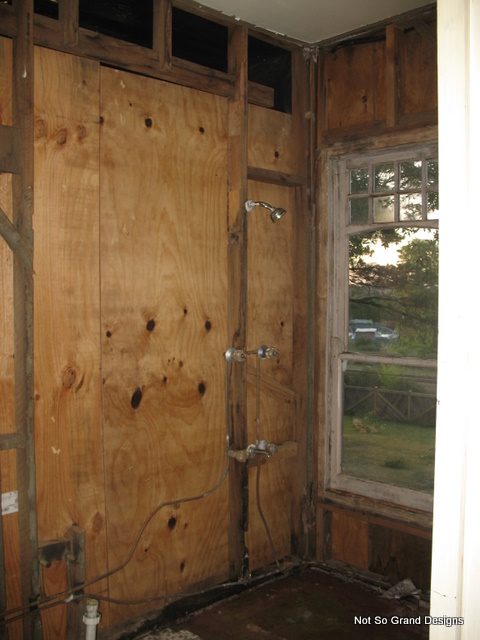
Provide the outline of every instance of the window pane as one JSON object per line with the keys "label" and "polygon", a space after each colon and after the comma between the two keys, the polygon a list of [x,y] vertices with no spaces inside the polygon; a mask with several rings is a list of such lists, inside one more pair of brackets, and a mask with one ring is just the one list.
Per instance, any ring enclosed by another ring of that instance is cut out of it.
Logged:
{"label": "window pane", "polygon": [[422,220],[422,196],[421,192],[416,194],[400,194],[400,220],[405,221]]}
{"label": "window pane", "polygon": [[385,164],[374,166],[374,189],[376,192],[393,191],[395,184],[395,177],[394,164],[392,163]]}
{"label": "window pane", "polygon": [[427,194],[427,219],[431,220],[439,218],[439,196],[438,192],[431,192]]}
{"label": "window pane", "polygon": [[352,235],[349,240],[349,351],[426,358],[436,358],[437,341],[438,253],[438,235],[436,231],[423,229],[389,230]]}
{"label": "window pane", "polygon": [[432,187],[438,187],[438,159],[427,160],[427,186]]}
{"label": "window pane", "polygon": [[350,194],[363,193],[367,193],[369,186],[369,168],[360,168],[358,169],[354,169],[350,171]]}
{"label": "window pane", "polygon": [[412,189],[421,188],[422,182],[422,161],[413,161],[411,162],[402,162],[400,165],[400,189]]}
{"label": "window pane", "polygon": [[435,435],[436,397],[436,369],[417,368],[409,366],[349,362],[344,373],[343,386],[343,424],[342,473],[355,477],[429,493],[433,491]]}
{"label": "window pane", "polygon": [[373,216],[374,222],[392,222],[395,220],[394,197],[392,196],[385,196],[383,197],[375,197],[373,200]]}
{"label": "window pane", "polygon": [[350,224],[368,224],[368,204],[369,200],[367,196],[364,198],[355,198],[350,201]]}

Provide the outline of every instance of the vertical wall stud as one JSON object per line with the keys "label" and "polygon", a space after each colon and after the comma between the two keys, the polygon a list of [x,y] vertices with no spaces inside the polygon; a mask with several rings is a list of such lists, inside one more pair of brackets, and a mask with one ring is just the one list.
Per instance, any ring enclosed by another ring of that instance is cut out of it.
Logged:
{"label": "vertical wall stud", "polygon": [[160,69],[169,68],[171,64],[171,49],[172,45],[171,41],[172,11],[171,0],[154,0],[153,40],[153,49],[158,56],[159,64]]}
{"label": "vertical wall stud", "polygon": [[[19,520],[22,600],[24,604],[33,603],[37,600],[40,590],[40,580],[37,553],[38,542],[37,537],[36,488],[34,425],[33,334],[33,271],[25,267],[19,256],[14,254],[14,334],[15,356],[15,415],[16,431],[24,440],[25,446],[17,449],[17,475],[19,502]],[[21,172],[13,177],[13,222],[24,244],[33,253],[33,93],[34,89],[33,76],[33,0],[20,0],[17,6],[18,32],[13,41],[13,78],[12,97],[13,125],[18,131]],[[24,617],[24,640],[42,637],[40,617],[38,613]]]}
{"label": "vertical wall stud", "polygon": [[62,26],[64,44],[69,45],[77,45],[78,41],[79,17],[79,0],[64,0],[59,3],[59,20]]}
{"label": "vertical wall stud", "polygon": [[[248,31],[242,27],[235,27],[230,31],[229,52],[229,71],[235,78],[235,93],[229,104],[228,233],[229,242],[228,251],[228,276],[229,286],[228,309],[228,329],[229,343],[236,348],[244,348],[246,343],[247,327],[247,244],[246,213],[244,204],[247,199],[247,93],[248,71]],[[229,476],[229,496],[230,514],[229,537],[229,559],[230,575],[232,579],[244,576],[248,571],[248,554],[245,547],[245,532],[248,527],[248,471],[247,466],[233,461]],[[229,366],[228,386],[229,400],[230,446],[235,449],[244,449],[247,445],[246,410],[246,366],[237,363]]]}
{"label": "vertical wall stud", "polygon": [[314,558],[316,545],[314,485],[313,481],[314,455],[313,439],[314,435],[313,369],[314,365],[314,328],[315,272],[314,268],[315,248],[314,232],[311,153],[315,124],[315,85],[311,86],[311,77],[315,70],[315,52],[298,50],[292,55],[293,99],[292,112],[294,141],[297,155],[295,171],[299,175],[306,176],[306,186],[295,187],[295,206],[294,247],[295,262],[294,277],[294,318],[293,351],[295,355],[293,366],[293,378],[295,382],[297,438],[298,442],[298,468],[295,497],[292,507],[292,550],[295,555],[307,558]]}

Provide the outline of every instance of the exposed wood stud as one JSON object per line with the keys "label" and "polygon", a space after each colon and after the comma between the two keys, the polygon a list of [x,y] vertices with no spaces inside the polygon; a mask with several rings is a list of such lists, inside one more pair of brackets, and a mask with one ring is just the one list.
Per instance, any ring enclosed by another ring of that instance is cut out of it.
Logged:
{"label": "exposed wood stud", "polygon": [[23,436],[19,434],[15,433],[9,434],[0,434],[0,450],[16,449],[16,448],[25,446],[25,440]]}
{"label": "exposed wood stud", "polygon": [[[25,441],[25,447],[17,448],[17,474],[18,490],[22,599],[25,604],[35,601],[40,592],[40,577],[37,556],[37,530],[34,413],[33,344],[33,273],[27,270],[19,256],[15,254],[14,263],[15,403],[15,417],[16,431]],[[33,256],[33,231],[32,227],[33,205],[33,28],[33,0],[23,0],[17,4],[18,36],[13,39],[13,73],[12,100],[13,126],[17,128],[19,136],[19,157],[22,167],[22,173],[13,176],[12,184],[13,204],[13,225]],[[24,618],[24,639],[41,638],[41,622],[38,614]]]}
{"label": "exposed wood stud", "polygon": [[59,20],[63,33],[63,42],[67,45],[77,46],[78,42],[79,18],[79,0],[63,0],[59,5],[58,9],[59,13]]}
{"label": "exposed wood stud", "polygon": [[32,272],[33,266],[33,257],[31,247],[27,245],[15,227],[10,221],[2,209],[0,207],[0,234],[12,250],[18,257],[27,271]]}
{"label": "exposed wood stud", "polygon": [[314,460],[313,442],[314,426],[313,379],[314,353],[314,316],[312,306],[314,299],[314,260],[315,256],[312,189],[312,157],[308,151],[315,126],[314,120],[306,116],[315,112],[315,85],[311,82],[316,72],[313,56],[305,60],[302,51],[298,50],[292,55],[292,75],[294,79],[293,125],[292,135],[296,151],[295,167],[298,174],[306,176],[305,185],[295,187],[295,222],[293,230],[294,278],[293,285],[293,377],[297,399],[296,408],[296,417],[298,444],[297,486],[292,513],[292,537],[294,553],[300,557],[311,558],[315,556],[316,536],[314,523],[315,515],[313,476]]}
{"label": "exposed wood stud", "polygon": [[20,169],[20,165],[18,155],[18,131],[12,127],[0,124],[0,172],[11,173],[19,173]]}
{"label": "exposed wood stud", "polygon": [[[229,52],[229,71],[235,78],[235,90],[234,97],[229,103],[228,198],[228,278],[229,286],[228,309],[228,335],[231,342],[228,346],[242,348],[246,346],[247,326],[247,234],[246,213],[244,204],[247,199],[247,121],[248,31],[242,27],[236,27],[230,31]],[[248,471],[245,465],[231,464],[229,476],[229,495],[230,513],[229,536],[229,572],[232,579],[242,577],[248,573],[248,554],[245,548],[245,532],[248,527]],[[246,366],[238,363],[228,365],[228,409],[230,436],[230,446],[235,449],[244,449],[247,445],[246,412]]]}
{"label": "exposed wood stud", "polygon": [[171,65],[171,51],[172,47],[171,34],[172,11],[171,0],[154,0],[153,36],[153,50],[157,53],[160,69],[168,69]]}

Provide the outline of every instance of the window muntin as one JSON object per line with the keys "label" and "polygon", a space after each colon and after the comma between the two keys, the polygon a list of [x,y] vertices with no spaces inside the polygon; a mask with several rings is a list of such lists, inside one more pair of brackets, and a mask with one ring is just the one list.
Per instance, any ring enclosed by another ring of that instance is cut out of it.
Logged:
{"label": "window muntin", "polygon": [[435,435],[438,268],[438,167],[436,145],[421,148],[408,148],[333,160],[334,188],[335,263],[333,282],[331,348],[331,384],[332,394],[329,478],[330,488],[384,500],[404,506],[430,510],[432,505],[434,441]]}
{"label": "window muntin", "polygon": [[349,189],[348,200],[350,225],[360,224],[421,221],[438,219],[438,158],[428,158],[418,159],[412,158],[394,162],[380,162],[349,169]]}

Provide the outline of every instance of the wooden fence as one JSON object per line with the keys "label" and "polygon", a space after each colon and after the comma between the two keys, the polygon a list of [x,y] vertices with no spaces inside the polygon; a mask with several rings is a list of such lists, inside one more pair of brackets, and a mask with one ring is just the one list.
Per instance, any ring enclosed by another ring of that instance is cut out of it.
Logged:
{"label": "wooden fence", "polygon": [[344,413],[350,415],[369,413],[378,418],[418,424],[434,427],[436,418],[436,396],[432,394],[420,393],[419,392],[382,389],[378,387],[363,387],[344,385]]}

